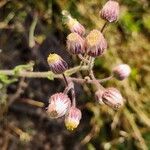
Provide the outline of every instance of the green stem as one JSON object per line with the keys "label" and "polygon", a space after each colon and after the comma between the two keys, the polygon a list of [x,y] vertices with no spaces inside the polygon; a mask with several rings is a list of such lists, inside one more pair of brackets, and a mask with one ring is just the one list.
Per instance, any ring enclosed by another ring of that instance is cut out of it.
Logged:
{"label": "green stem", "polygon": [[36,14],[34,17],[34,19],[30,27],[29,32],[29,46],[30,48],[34,47],[35,43],[34,37],[34,33],[36,25],[37,25],[38,17]]}

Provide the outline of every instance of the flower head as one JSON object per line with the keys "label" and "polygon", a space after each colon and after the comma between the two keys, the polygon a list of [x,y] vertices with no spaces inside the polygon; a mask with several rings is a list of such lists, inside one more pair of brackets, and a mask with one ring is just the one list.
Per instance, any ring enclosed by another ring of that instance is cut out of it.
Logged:
{"label": "flower head", "polygon": [[107,88],[104,92],[102,96],[102,99],[105,104],[116,110],[120,108],[122,105],[123,107],[123,98],[121,94],[116,88],[110,87],[111,88]]}
{"label": "flower head", "polygon": [[68,65],[67,64],[59,55],[55,54],[50,54],[47,59],[47,61],[52,72],[56,74],[60,74],[64,72],[64,71],[68,69]]}
{"label": "flower head", "polygon": [[77,108],[73,106],[69,109],[69,110],[65,118],[65,125],[68,130],[75,130],[73,129],[77,128],[78,124],[79,125],[81,118],[82,115],[80,110]]}
{"label": "flower head", "polygon": [[71,32],[73,32],[77,33],[82,36],[82,34],[83,36],[85,32],[85,28],[75,19],[70,16],[69,15],[68,19],[67,23],[66,23]]}
{"label": "flower head", "polygon": [[85,52],[85,49],[84,40],[79,34],[75,33],[70,33],[67,37],[67,47],[68,51],[72,53],[73,54],[80,54]]}
{"label": "flower head", "polygon": [[70,99],[66,94],[62,93],[57,93],[53,95],[52,95],[49,100],[49,104],[47,110],[48,115],[49,113],[50,118],[56,118],[61,117],[66,114],[66,113],[69,109],[71,105],[71,103]]}
{"label": "flower head", "polygon": [[118,2],[117,2],[113,0],[109,0],[103,7],[101,11],[100,12],[100,16],[104,19],[110,22],[113,22],[117,20],[119,15],[119,6]]}
{"label": "flower head", "polygon": [[131,72],[131,68],[126,64],[121,64],[117,66],[113,69],[113,74],[115,78],[116,76],[116,79],[121,80],[123,80],[129,76]]}
{"label": "flower head", "polygon": [[95,57],[103,54],[105,49],[107,48],[107,43],[102,33],[99,31],[95,29],[91,31],[86,38],[86,50],[88,54],[89,55],[93,57]]}

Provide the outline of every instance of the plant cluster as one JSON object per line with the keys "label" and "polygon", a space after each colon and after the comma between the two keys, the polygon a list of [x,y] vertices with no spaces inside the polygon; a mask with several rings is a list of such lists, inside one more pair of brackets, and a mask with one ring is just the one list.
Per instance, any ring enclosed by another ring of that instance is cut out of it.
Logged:
{"label": "plant cluster", "polygon": [[[92,84],[96,86],[95,99],[102,105],[107,105],[115,110],[117,110],[124,105],[124,100],[119,90],[113,87],[104,88],[101,84],[101,82],[107,81],[111,79],[115,78],[119,80],[123,80],[127,78],[131,71],[130,67],[126,64],[120,64],[113,68],[110,77],[100,80],[95,77],[93,69],[94,65],[95,58],[104,54],[107,50],[107,41],[104,36],[103,32],[105,27],[110,23],[117,21],[119,16],[119,3],[113,0],[109,0],[103,7],[100,12],[100,17],[105,20],[105,23],[101,29],[94,29],[87,34],[84,32],[86,31],[83,25],[82,25],[75,19],[66,11],[63,11],[62,13],[65,19],[65,23],[71,32],[67,37],[66,44],[67,50],[70,54],[78,56],[81,61],[78,68],[74,67],[71,71],[74,72],[81,71],[83,67],[87,69],[84,70],[88,70],[88,75],[84,78],[72,78],[68,76],[67,72],[68,68],[68,64],[57,54],[50,54],[47,59],[50,69],[53,73],[57,75],[62,74],[63,78],[65,82],[66,86],[65,90],[62,92],[53,94],[49,100],[49,104],[47,108],[47,112],[50,118],[56,118],[60,117],[65,116],[65,125],[68,130],[74,130],[79,125],[82,115],[80,109],[77,108],[76,103],[76,98],[75,94],[74,81],[80,84],[84,84],[88,83]],[[67,95],[70,93],[71,94],[71,98]]]}

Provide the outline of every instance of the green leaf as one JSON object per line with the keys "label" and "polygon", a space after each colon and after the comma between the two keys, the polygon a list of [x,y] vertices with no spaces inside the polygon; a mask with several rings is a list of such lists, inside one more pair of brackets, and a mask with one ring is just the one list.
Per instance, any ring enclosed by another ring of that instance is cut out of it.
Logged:
{"label": "green leaf", "polygon": [[52,72],[48,72],[48,74],[47,78],[50,80],[54,80],[54,74]]}
{"label": "green leaf", "polygon": [[14,74],[17,75],[22,71],[33,71],[33,68],[34,64],[35,63],[31,62],[28,64],[24,65],[20,65],[16,66],[13,70]]}
{"label": "green leaf", "polygon": [[5,84],[8,85],[12,83],[17,81],[17,79],[15,78],[9,79],[7,75],[1,74],[0,75],[0,81]]}

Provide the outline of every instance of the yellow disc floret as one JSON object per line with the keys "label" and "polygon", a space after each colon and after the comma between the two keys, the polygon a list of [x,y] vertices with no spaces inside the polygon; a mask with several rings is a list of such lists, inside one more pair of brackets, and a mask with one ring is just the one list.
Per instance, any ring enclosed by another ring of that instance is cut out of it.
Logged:
{"label": "yellow disc floret", "polygon": [[78,21],[77,20],[70,17],[68,23],[67,24],[69,28],[71,28],[76,24],[78,24]]}
{"label": "yellow disc floret", "polygon": [[79,123],[78,121],[77,123],[77,121],[70,118],[70,119],[65,120],[65,125],[68,130],[73,131],[76,127],[77,129],[77,127]]}
{"label": "yellow disc floret", "polygon": [[70,33],[67,37],[68,40],[73,41],[77,41],[75,40],[79,39],[79,35],[76,33]]}
{"label": "yellow disc floret", "polygon": [[100,31],[96,30],[93,30],[93,32],[92,30],[86,38],[87,44],[91,46],[95,46],[98,42],[101,35]]}
{"label": "yellow disc floret", "polygon": [[55,54],[49,54],[48,59],[47,57],[47,62],[50,64],[57,62],[57,61],[62,59],[59,55]]}

